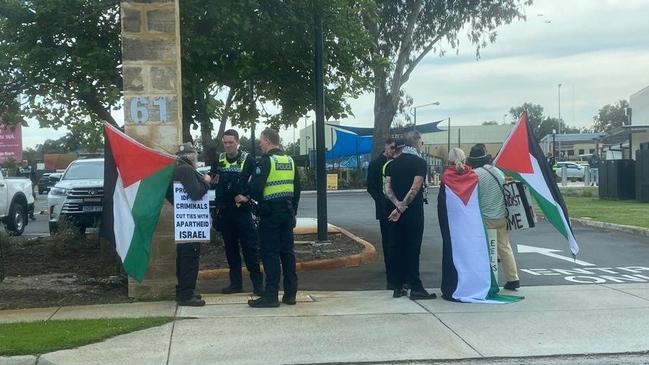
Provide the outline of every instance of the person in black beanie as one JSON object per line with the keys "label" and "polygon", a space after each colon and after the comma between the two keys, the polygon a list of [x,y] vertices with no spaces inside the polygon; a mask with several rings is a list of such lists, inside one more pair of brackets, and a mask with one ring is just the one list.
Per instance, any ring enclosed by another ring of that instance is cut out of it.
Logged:
{"label": "person in black beanie", "polygon": [[[205,302],[195,291],[199,268],[200,242],[178,242],[176,246],[176,274],[178,283],[177,288],[176,300],[180,306],[204,306]],[[176,154],[178,158],[177,166],[174,173],[173,181],[180,182],[191,200],[199,200],[207,193],[210,180],[209,176],[200,174],[195,170],[197,162],[197,152],[190,143],[184,143],[179,147],[179,151]],[[171,184],[166,195],[167,200],[173,204],[174,200],[173,189],[173,184]]]}
{"label": "person in black beanie", "polygon": [[488,154],[484,144],[476,144],[472,148],[467,162],[474,170],[478,177],[479,205],[486,227],[497,231],[497,249],[503,271],[506,281],[504,288],[508,290],[515,290],[520,287],[520,282],[517,273],[517,266],[509,240],[507,228],[507,213],[504,195],[505,176],[503,172],[491,164],[491,155]]}

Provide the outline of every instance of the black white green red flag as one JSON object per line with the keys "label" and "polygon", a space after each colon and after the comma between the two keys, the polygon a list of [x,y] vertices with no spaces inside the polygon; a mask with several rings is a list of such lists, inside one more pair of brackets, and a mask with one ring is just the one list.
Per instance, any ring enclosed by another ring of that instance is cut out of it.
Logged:
{"label": "black white green red flag", "polygon": [[525,110],[505,142],[501,150],[494,160],[494,165],[503,170],[516,179],[525,183],[530,189],[532,195],[542,211],[547,221],[551,223],[566,239],[573,256],[579,252],[579,247],[573,233],[565,203],[556,183],[552,169],[548,163],[542,150],[533,135],[531,127],[528,122],[527,114]]}
{"label": "black white green red flag", "polygon": [[153,234],[158,222],[162,205],[176,165],[176,158],[172,155],[156,151],[141,144],[109,124],[104,123],[105,141],[104,207],[103,214],[102,235],[114,244],[127,274],[139,282],[143,280],[148,267],[151,242]]}
{"label": "black white green red flag", "polygon": [[486,228],[480,208],[478,196],[478,175],[467,166],[463,173],[457,173],[454,167],[446,169],[442,175],[442,182],[438,196],[438,218],[443,241],[442,274],[442,280],[441,289],[443,297],[448,300],[475,303],[503,304],[519,301],[522,297],[499,294],[499,289],[496,270],[497,262],[492,255],[496,255],[495,250],[491,250]]}

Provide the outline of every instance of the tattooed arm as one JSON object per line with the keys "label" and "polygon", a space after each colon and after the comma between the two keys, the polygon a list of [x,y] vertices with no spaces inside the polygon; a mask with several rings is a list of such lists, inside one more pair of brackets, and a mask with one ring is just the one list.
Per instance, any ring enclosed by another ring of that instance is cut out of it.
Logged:
{"label": "tattooed arm", "polygon": [[397,198],[392,188],[391,183],[391,177],[387,176],[385,180],[384,189],[386,198],[396,206],[398,207],[401,203]]}
{"label": "tattooed arm", "polygon": [[402,202],[403,206],[407,208],[407,207],[414,199],[422,187],[423,185],[423,179],[425,179],[421,176],[415,176],[415,177],[412,184],[410,189]]}

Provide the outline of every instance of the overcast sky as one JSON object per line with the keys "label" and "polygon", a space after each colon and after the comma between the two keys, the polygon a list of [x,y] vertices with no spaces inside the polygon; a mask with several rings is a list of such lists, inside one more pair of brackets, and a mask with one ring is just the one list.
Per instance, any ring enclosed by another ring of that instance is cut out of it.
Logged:
{"label": "overcast sky", "polygon": [[[481,58],[476,61],[474,48],[464,38],[458,54],[451,50],[443,57],[431,54],[419,65],[403,89],[414,98],[415,105],[438,101],[441,105],[418,108],[418,123],[451,117],[453,125],[474,125],[491,120],[501,122],[511,107],[527,101],[543,105],[546,115],[558,116],[558,84],[561,83],[561,115],[568,125],[583,127],[590,125],[598,109],[604,105],[628,98],[632,94],[649,85],[649,0],[535,0],[533,5],[526,9],[527,21],[519,21],[499,28],[497,41],[481,51]],[[341,121],[345,125],[373,126],[373,95],[367,94],[351,102],[355,117]],[[30,127],[23,130],[24,146],[29,147],[42,142],[46,139],[60,137],[67,132]],[[289,142],[294,138],[290,129],[281,132],[284,141]],[[115,112],[118,119],[123,120],[122,112]]]}

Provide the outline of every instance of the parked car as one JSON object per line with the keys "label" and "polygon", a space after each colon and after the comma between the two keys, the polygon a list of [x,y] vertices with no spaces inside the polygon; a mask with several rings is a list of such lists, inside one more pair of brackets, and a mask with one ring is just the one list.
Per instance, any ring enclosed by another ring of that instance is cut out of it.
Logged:
{"label": "parked car", "polygon": [[554,167],[555,174],[560,178],[562,173],[562,167],[566,165],[567,171],[567,179],[573,181],[579,180],[583,180],[585,175],[585,166],[577,164],[573,162],[557,162]]}
{"label": "parked car", "polygon": [[51,179],[50,181],[50,177],[51,173],[44,173],[40,178],[37,183],[38,193],[40,194],[44,194],[45,192],[49,192],[50,187],[53,185]]}
{"label": "parked car", "polygon": [[20,177],[11,178],[5,177],[0,170],[0,222],[4,223],[8,231],[13,235],[21,235],[29,221],[28,216],[34,211],[34,199],[31,179]]}
{"label": "parked car", "polygon": [[86,228],[96,226],[101,216],[103,208],[103,198],[104,158],[100,159],[82,159],[73,161],[64,172],[59,180],[50,190],[48,195],[49,217],[49,226],[50,234],[56,233],[62,220],[76,228],[80,233],[84,233]]}

